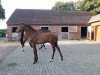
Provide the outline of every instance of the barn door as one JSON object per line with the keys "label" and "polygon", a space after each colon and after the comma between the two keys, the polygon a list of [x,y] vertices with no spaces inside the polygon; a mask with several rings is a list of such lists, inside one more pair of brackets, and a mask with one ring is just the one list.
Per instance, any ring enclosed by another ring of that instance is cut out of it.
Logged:
{"label": "barn door", "polygon": [[61,27],[61,39],[68,39],[68,27]]}
{"label": "barn door", "polygon": [[87,27],[81,27],[81,39],[87,39]]}
{"label": "barn door", "polygon": [[96,38],[96,41],[100,41],[100,26],[97,26]]}

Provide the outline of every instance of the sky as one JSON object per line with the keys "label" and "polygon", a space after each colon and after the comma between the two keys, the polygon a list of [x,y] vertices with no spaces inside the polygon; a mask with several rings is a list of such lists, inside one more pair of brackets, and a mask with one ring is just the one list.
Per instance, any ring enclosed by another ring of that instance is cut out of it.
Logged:
{"label": "sky", "polygon": [[2,21],[1,19],[0,22],[0,29],[6,29],[7,27],[6,22],[14,11],[14,10],[18,8],[21,9],[52,9],[53,5],[54,7],[55,2],[60,1],[65,2],[74,1],[74,2],[78,0],[1,0],[2,5],[5,10],[5,13],[6,19]]}

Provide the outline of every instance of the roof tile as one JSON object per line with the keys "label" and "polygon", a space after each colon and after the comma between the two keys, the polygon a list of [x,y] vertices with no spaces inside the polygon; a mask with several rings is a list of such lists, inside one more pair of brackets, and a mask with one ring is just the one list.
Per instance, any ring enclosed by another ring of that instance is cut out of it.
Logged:
{"label": "roof tile", "polygon": [[92,15],[93,14],[88,13],[84,11],[63,11],[51,10],[47,10],[33,9],[16,9],[10,17],[7,22],[7,24],[18,24],[22,23],[31,24],[87,24],[88,22],[88,21]]}

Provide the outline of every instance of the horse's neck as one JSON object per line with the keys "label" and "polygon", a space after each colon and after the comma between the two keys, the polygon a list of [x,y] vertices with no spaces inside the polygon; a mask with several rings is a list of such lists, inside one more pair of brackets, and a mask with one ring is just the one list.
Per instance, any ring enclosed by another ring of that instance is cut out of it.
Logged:
{"label": "horse's neck", "polygon": [[38,33],[35,31],[24,31],[24,36],[27,38],[31,39]]}

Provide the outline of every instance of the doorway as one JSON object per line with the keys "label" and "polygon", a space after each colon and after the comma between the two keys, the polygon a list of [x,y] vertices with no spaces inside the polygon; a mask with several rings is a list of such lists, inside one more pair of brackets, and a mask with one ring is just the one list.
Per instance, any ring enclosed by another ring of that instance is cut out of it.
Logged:
{"label": "doorway", "polygon": [[81,27],[81,39],[87,39],[87,27]]}
{"label": "doorway", "polygon": [[61,27],[61,38],[64,39],[68,39],[68,27]]}

